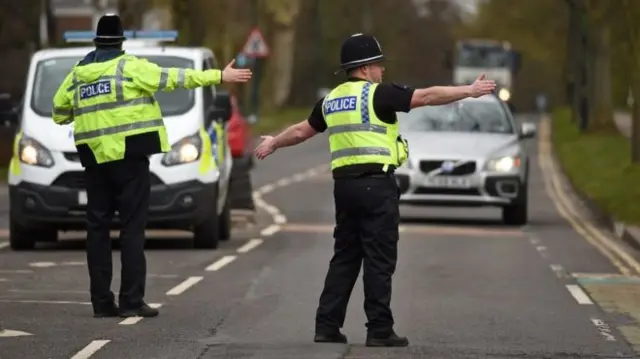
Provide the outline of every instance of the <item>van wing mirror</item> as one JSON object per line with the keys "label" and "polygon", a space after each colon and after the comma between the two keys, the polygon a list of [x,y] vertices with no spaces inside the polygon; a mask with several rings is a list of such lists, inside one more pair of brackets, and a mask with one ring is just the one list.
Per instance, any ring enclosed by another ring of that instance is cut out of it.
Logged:
{"label": "van wing mirror", "polygon": [[229,121],[232,115],[232,110],[231,101],[229,93],[223,90],[218,90],[212,107],[209,112],[210,120],[215,121],[219,121],[225,123]]}

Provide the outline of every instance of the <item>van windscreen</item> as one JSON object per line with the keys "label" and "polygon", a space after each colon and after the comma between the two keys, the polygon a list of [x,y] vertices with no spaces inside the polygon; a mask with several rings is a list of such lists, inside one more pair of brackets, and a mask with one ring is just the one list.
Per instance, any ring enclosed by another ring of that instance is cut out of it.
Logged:
{"label": "van windscreen", "polygon": [[[37,114],[47,117],[52,117],[53,98],[60,85],[76,63],[82,58],[74,57],[60,57],[40,61],[37,65],[33,89],[31,99],[31,107]],[[155,94],[155,98],[159,103],[164,116],[173,116],[183,114],[190,110],[194,104],[194,90],[179,89],[171,92],[164,92],[160,91]],[[194,62],[189,59],[179,57],[163,56],[136,56],[142,59],[146,59],[151,62],[163,68],[194,68]]]}

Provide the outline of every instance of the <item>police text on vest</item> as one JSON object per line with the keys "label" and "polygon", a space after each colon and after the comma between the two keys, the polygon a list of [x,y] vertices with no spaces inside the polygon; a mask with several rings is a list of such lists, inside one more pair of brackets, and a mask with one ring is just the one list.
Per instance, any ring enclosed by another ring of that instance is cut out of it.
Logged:
{"label": "police text on vest", "polygon": [[79,90],[81,99],[87,99],[102,95],[109,94],[112,92],[111,83],[108,79],[104,81],[101,81],[81,86]]}
{"label": "police text on vest", "polygon": [[346,97],[341,97],[326,101],[325,106],[325,113],[326,115],[338,112],[351,111],[356,110],[357,100],[357,96],[348,96]]}

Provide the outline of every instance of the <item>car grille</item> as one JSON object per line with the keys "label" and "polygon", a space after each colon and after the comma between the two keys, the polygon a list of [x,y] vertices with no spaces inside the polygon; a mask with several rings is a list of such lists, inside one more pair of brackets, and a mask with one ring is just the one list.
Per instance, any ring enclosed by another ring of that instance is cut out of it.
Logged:
{"label": "car grille", "polygon": [[480,194],[479,190],[475,189],[464,189],[442,188],[419,187],[415,190],[415,194],[432,195],[450,195],[473,196],[479,196]]}
{"label": "car grille", "polygon": [[[440,173],[440,175],[452,176],[456,176],[473,174],[476,170],[476,162],[467,162],[456,167],[450,172],[444,173]],[[425,174],[440,168],[445,161],[446,160],[425,160],[420,162],[420,170]],[[449,160],[455,163],[457,160]]]}
{"label": "car grille", "polygon": [[[64,187],[74,189],[85,189],[85,177],[84,172],[66,172],[61,175],[53,182],[52,186]],[[153,174],[150,174],[150,184],[151,186],[164,184],[160,178]]]}

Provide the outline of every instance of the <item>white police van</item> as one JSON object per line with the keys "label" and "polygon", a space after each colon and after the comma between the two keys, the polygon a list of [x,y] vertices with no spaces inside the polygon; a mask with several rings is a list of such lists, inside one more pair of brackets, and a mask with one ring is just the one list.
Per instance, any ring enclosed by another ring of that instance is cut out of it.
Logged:
{"label": "white police van", "polygon": [[[38,241],[57,241],[59,231],[86,229],[85,219],[87,199],[83,171],[74,145],[73,124],[64,126],[56,125],[52,119],[52,99],[59,86],[75,64],[94,48],[92,46],[40,50],[32,56],[23,100],[19,110],[19,121],[9,172],[10,212],[10,243],[13,250],[32,249]],[[160,104],[172,149],[169,153],[150,156],[151,194],[147,229],[175,229],[192,231],[195,248],[216,248],[219,240],[227,240],[230,235],[230,212],[227,201],[232,159],[226,136],[226,126],[231,110],[228,94],[213,86],[190,90],[181,89],[171,92],[157,92],[156,98]],[[218,64],[212,51],[206,48],[164,46],[161,41],[173,41],[177,36],[177,31],[126,31],[124,47],[127,53],[146,59],[163,67],[191,68],[201,70],[217,68]],[[91,42],[94,34],[90,32],[66,32],[65,39],[69,42]],[[114,219],[114,229],[118,228],[117,214]]]}

